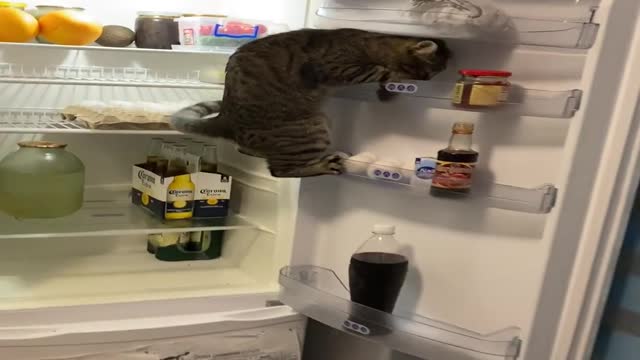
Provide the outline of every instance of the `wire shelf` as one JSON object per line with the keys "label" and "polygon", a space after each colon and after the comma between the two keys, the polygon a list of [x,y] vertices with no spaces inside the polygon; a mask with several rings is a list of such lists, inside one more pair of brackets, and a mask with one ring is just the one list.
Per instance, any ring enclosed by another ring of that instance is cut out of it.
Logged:
{"label": "wire shelf", "polygon": [[173,130],[137,130],[131,129],[127,130],[105,129],[90,129],[83,126],[80,123],[63,119],[59,110],[53,109],[6,109],[0,111],[0,133],[72,133],[89,134],[152,135],[180,135],[183,133]]}
{"label": "wire shelf", "polygon": [[119,52],[139,54],[154,54],[152,55],[162,54],[162,56],[171,55],[183,55],[187,54],[198,55],[213,55],[228,56],[234,53],[236,49],[222,48],[198,48],[195,46],[180,46],[176,49],[153,49],[130,47],[114,47],[92,46],[79,46],[61,45],[33,43],[0,43],[0,50],[33,49],[50,51],[54,50],[69,51],[74,50],[78,51],[99,52]]}
{"label": "wire shelf", "polygon": [[81,66],[56,65],[39,67],[30,67],[19,64],[5,63],[0,63],[0,83],[54,84],[69,85],[88,85],[111,86],[143,87],[180,88],[207,89],[222,89],[224,85],[200,82],[200,71],[182,71],[160,72],[145,68],[127,67]]}

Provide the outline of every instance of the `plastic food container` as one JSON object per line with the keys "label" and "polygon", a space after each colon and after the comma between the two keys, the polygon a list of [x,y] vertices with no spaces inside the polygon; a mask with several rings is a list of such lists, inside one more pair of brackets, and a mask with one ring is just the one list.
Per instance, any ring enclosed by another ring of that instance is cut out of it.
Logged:
{"label": "plastic food container", "polygon": [[184,46],[191,46],[195,48],[207,48],[234,49],[256,39],[279,32],[287,30],[287,26],[257,21],[237,19],[231,19],[220,15],[214,16],[198,16],[182,17],[176,20],[179,24],[180,44]]}
{"label": "plastic food container", "polygon": [[489,107],[499,105],[507,101],[511,84],[508,79],[512,74],[512,72],[495,70],[485,70],[465,69],[459,71],[461,78],[457,81],[452,100],[453,104],[462,107]]}
{"label": "plastic food container", "polygon": [[62,144],[42,141],[20,142],[19,149],[5,157],[0,163],[0,199],[2,199],[2,210],[9,214],[18,218],[53,218],[65,216],[71,214],[80,208],[83,202],[84,182],[84,164],[72,153],[65,150],[66,144]]}
{"label": "plastic food container", "polygon": [[156,12],[138,12],[138,16],[135,23],[135,30],[136,34],[135,43],[138,48],[165,49],[172,49],[172,45],[180,44],[178,26],[178,24],[174,21],[182,15],[178,13]]}

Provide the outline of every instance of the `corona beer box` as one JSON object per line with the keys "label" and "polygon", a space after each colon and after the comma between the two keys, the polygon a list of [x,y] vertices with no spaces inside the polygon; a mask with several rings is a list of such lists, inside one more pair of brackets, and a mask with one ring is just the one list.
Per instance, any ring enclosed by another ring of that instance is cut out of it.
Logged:
{"label": "corona beer box", "polygon": [[164,219],[213,218],[227,216],[231,191],[232,177],[221,173],[210,173],[200,172],[170,177],[163,177],[143,168],[144,164],[133,165],[132,178],[132,202],[136,205],[143,207],[155,215]]}

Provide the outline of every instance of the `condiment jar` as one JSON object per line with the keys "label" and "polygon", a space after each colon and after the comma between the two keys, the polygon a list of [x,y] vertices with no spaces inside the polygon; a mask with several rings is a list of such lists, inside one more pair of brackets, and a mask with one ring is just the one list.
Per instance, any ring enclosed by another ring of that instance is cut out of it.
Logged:
{"label": "condiment jar", "polygon": [[462,107],[489,107],[498,105],[507,101],[511,84],[507,79],[512,76],[512,72],[491,70],[482,70],[464,69],[459,71],[461,77],[457,82],[454,90],[452,102],[454,105]]}
{"label": "condiment jar", "polygon": [[138,16],[135,23],[136,38],[135,40],[137,48],[167,49],[172,49],[172,45],[180,45],[178,23],[174,21],[182,15],[178,13],[150,12],[138,12]]}
{"label": "condiment jar", "polygon": [[80,159],[70,152],[65,150],[67,144],[62,144],[43,141],[32,141],[28,142],[20,142],[18,150],[6,156],[0,163],[0,203],[3,211],[18,218],[55,218],[72,214],[80,208],[83,202],[84,182],[84,166]]}

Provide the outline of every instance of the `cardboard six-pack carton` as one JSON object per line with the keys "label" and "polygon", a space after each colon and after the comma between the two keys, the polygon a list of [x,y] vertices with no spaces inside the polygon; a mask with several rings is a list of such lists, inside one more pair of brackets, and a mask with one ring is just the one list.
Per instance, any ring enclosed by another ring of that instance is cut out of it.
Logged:
{"label": "cardboard six-pack carton", "polygon": [[212,173],[198,172],[179,177],[164,177],[144,168],[144,164],[133,165],[132,176],[132,202],[146,209],[158,217],[165,218],[165,212],[180,212],[187,213],[192,209],[193,218],[203,219],[227,216],[231,192],[232,177],[221,173]]}

